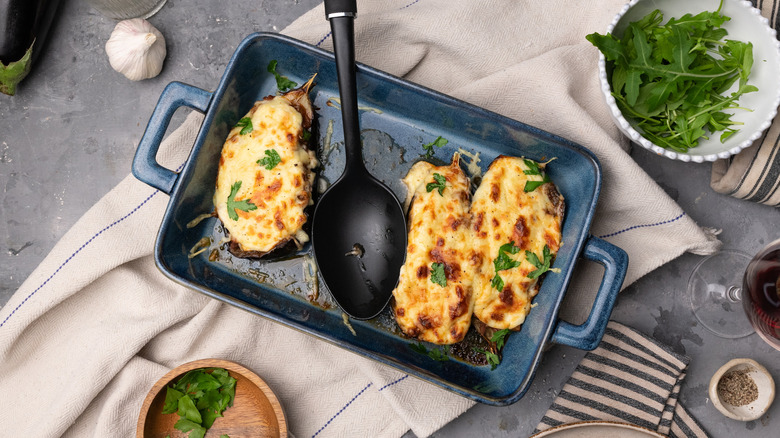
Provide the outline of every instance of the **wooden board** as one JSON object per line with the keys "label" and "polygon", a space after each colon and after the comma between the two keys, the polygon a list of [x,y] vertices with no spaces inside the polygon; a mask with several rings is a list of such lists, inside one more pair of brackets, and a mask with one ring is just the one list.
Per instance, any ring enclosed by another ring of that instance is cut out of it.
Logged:
{"label": "wooden board", "polygon": [[225,368],[231,376],[237,380],[234,404],[223,412],[224,417],[218,418],[207,432],[206,437],[219,437],[226,433],[230,438],[255,437],[287,438],[287,426],[283,410],[277,398],[268,385],[253,372],[234,362],[218,359],[204,359],[187,363],[177,367],[165,374],[150,390],[141,407],[136,434],[136,438],[177,438],[186,437],[190,434],[174,429],[174,425],[179,418],[177,414],[162,414],[166,394],[165,387],[177,380],[189,371],[201,368]]}

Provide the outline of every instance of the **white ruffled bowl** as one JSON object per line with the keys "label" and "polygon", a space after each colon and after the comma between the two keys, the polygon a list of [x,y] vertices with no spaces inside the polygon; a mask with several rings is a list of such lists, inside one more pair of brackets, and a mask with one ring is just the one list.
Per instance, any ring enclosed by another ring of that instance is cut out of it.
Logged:
{"label": "white ruffled bowl", "polygon": [[[732,120],[744,123],[738,132],[721,143],[718,135],[713,135],[708,139],[701,139],[696,147],[689,149],[686,154],[663,148],[644,138],[634,125],[624,117],[611,94],[605,57],[600,52],[598,65],[601,87],[612,117],[620,130],[634,142],[660,155],[677,160],[698,162],[713,161],[735,155],[758,139],[770,125],[777,112],[780,101],[780,43],[777,39],[775,30],[770,27],[767,19],[747,0],[723,0],[722,13],[732,19],[722,25],[728,32],[727,38],[753,43],[753,65],[748,83],[757,86],[759,91],[745,94],[740,97],[739,104],[754,111],[734,110]],[[703,11],[715,11],[719,5],[719,0],[631,0],[620,11],[606,30],[616,36],[621,37],[628,24],[638,20],[658,8],[663,14],[665,22],[672,18],[678,18],[687,13],[697,14]]]}

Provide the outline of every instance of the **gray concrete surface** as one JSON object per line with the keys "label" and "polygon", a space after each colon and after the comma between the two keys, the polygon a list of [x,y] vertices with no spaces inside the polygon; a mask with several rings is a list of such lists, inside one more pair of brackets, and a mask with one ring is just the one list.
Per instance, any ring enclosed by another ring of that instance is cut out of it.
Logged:
{"label": "gray concrete surface", "polygon": [[[98,15],[81,0],[64,0],[44,55],[14,97],[0,96],[0,301],[1,307],[76,220],[128,173],[136,145],[164,85],[176,80],[213,90],[237,44],[252,31],[278,31],[316,4],[318,0],[206,1],[171,0],[151,21],[166,35],[169,52],[162,75],[139,83],[129,82],[109,67],[103,47],[115,23]],[[780,353],[763,344],[756,334],[737,342],[719,339],[698,324],[689,309],[685,290],[688,276],[700,257],[686,254],[642,278],[621,294],[612,317],[655,336],[692,358],[680,400],[715,438],[780,436],[780,403],[776,403],[769,413],[757,421],[742,423],[726,419],[715,410],[705,393],[709,379],[719,366],[734,357],[751,357],[763,364],[780,379]],[[780,235],[780,210],[717,195],[708,187],[710,165],[675,162],[636,147],[631,156],[701,225],[722,229],[723,246],[752,253]],[[584,353],[574,349],[556,346],[547,352],[527,396],[514,405],[500,408],[478,405],[437,432],[434,437],[528,437]]]}

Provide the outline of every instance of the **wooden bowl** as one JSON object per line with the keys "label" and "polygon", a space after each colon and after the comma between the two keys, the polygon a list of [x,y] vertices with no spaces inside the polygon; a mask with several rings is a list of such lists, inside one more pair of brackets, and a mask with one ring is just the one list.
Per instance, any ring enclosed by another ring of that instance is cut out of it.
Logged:
{"label": "wooden bowl", "polygon": [[206,437],[218,437],[225,433],[232,438],[251,437],[263,437],[284,438],[288,437],[285,416],[279,401],[268,385],[253,372],[236,363],[218,359],[203,359],[183,364],[171,370],[155,383],[142,404],[137,427],[136,438],[144,438],[187,437],[187,434],[173,428],[180,417],[176,414],[162,414],[166,393],[165,388],[189,371],[201,368],[225,368],[231,376],[237,380],[234,404],[223,412],[224,417],[218,418],[207,432]]}

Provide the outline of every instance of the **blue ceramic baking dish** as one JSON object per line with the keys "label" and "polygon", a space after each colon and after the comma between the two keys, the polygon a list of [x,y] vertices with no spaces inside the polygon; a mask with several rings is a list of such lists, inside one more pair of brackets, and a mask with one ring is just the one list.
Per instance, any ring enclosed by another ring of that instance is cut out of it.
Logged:
{"label": "blue ceramic baking dish", "polygon": [[[368,169],[403,199],[407,193],[400,180],[423,153],[422,145],[442,136],[450,143],[435,150],[435,158],[447,163],[458,148],[478,158],[483,172],[497,155],[516,155],[542,161],[556,158],[546,169],[566,200],[562,246],[553,265],[561,271],[547,276],[522,329],[508,337],[501,364],[494,370],[455,359],[436,361],[412,348],[417,342],[402,336],[389,309],[370,321],[346,321],[316,272],[310,245],[287,257],[268,260],[246,260],[233,257],[220,244],[224,234],[216,217],[188,227],[193,218],[213,211],[212,199],[221,148],[228,131],[257,100],[276,92],[275,79],[265,70],[271,60],[278,60],[277,71],[301,85],[316,73],[316,85],[311,93],[316,108],[318,151],[322,164],[318,178],[333,182],[341,173],[344,163],[336,71],[332,53],[279,34],[255,33],[240,42],[214,93],[174,81],[164,89],[139,145],[133,165],[134,176],[171,196],[155,245],[155,263],[166,276],[201,293],[325,340],[477,401],[493,405],[513,404],[526,393],[547,344],[558,343],[586,350],[594,349],[601,338],[629,263],[625,251],[588,234],[601,187],[601,167],[592,153],[572,142],[363,65],[358,65],[357,78],[364,156]],[[575,264],[582,258],[597,262],[605,266],[602,283],[587,321],[578,327],[557,318]],[[179,173],[158,165],[155,156],[174,112],[184,105],[206,114],[190,155]],[[207,251],[191,258],[191,251],[205,238]]]}

